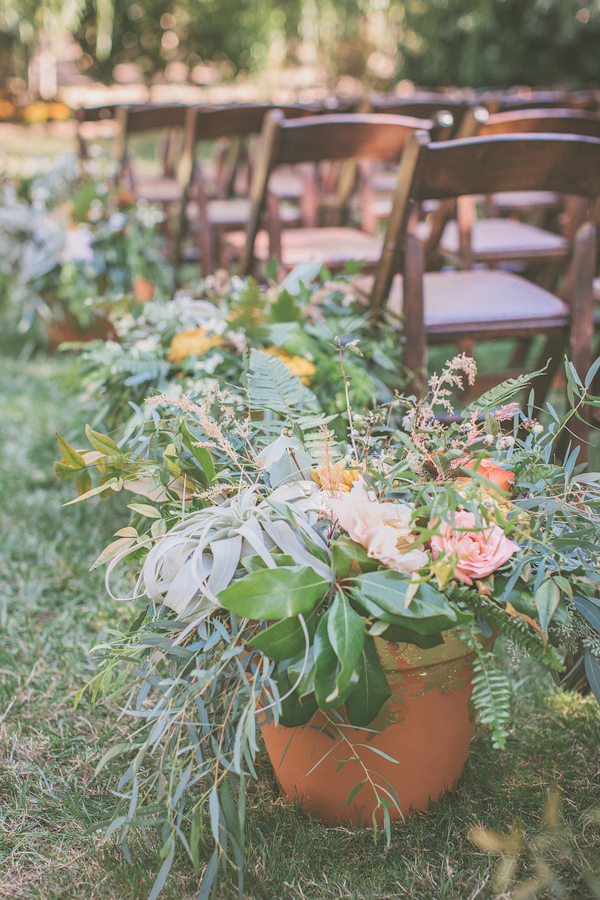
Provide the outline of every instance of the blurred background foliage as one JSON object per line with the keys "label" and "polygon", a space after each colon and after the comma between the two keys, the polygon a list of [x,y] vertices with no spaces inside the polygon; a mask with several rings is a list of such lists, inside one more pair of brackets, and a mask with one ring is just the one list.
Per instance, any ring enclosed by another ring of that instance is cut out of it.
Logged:
{"label": "blurred background foliage", "polygon": [[185,65],[190,73],[207,64],[218,68],[221,79],[291,63],[318,64],[334,79],[346,75],[365,80],[371,87],[386,87],[406,78],[424,86],[506,87],[514,84],[582,86],[600,82],[600,0],[278,0],[65,0],[0,0],[0,79],[15,74],[25,78],[31,53],[58,32],[70,31],[84,52],[77,64],[83,74],[110,83],[116,64],[135,62],[147,80],[175,60]]}

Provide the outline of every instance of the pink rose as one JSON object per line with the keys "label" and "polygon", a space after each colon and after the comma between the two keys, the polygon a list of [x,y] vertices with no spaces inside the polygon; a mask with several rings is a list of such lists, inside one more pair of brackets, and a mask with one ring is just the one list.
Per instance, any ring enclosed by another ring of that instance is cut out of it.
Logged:
{"label": "pink rose", "polygon": [[431,546],[434,559],[442,553],[451,559],[457,560],[454,570],[454,577],[466,584],[471,585],[474,579],[481,579],[493,573],[520,549],[518,545],[508,539],[501,528],[495,524],[484,527],[478,524],[475,515],[470,512],[462,511],[455,514],[453,526],[446,522],[442,522],[438,533],[431,538]]}

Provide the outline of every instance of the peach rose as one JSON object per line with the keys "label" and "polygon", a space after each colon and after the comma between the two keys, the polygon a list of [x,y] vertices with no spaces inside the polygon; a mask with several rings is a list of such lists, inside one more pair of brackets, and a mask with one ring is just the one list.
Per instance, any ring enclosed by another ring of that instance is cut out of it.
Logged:
{"label": "peach rose", "polygon": [[428,554],[420,548],[410,548],[417,538],[411,531],[410,525],[412,510],[403,503],[391,502],[379,502],[367,488],[364,479],[360,478],[352,484],[351,491],[333,499],[322,491],[320,498],[324,506],[332,512],[340,527],[346,531],[351,539],[365,547],[369,557],[378,560],[392,570],[404,573],[412,573],[428,563],[429,559]]}
{"label": "peach rose", "polygon": [[455,513],[454,526],[442,521],[439,532],[431,538],[432,555],[434,559],[443,553],[451,559],[457,560],[454,570],[454,578],[470,586],[474,580],[483,578],[493,573],[520,549],[518,545],[508,539],[500,527],[496,525],[481,527],[473,513],[465,511]]}
{"label": "peach rose", "polygon": [[478,460],[471,460],[463,465],[463,468],[475,470],[481,475],[486,478],[502,491],[508,492],[514,480],[514,473],[501,468],[497,465],[489,457]]}

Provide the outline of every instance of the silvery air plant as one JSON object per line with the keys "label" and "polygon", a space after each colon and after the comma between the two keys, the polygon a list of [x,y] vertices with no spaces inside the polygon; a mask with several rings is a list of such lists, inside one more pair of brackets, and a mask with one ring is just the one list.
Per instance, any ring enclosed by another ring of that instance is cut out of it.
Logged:
{"label": "silvery air plant", "polygon": [[[549,406],[544,427],[534,416],[533,401],[524,410],[517,403],[528,383],[525,377],[504,383],[452,418],[450,396],[465,377],[474,382],[474,361],[458,356],[432,381],[425,399],[396,397],[392,403],[364,415],[348,408],[348,442],[337,442],[311,391],[276,358],[255,350],[246,359],[242,399],[214,389],[191,399],[153,399],[149,416],[117,442],[88,428],[92,449],[78,451],[59,438],[63,457],[55,466],[60,478],[77,477],[78,501],[124,490],[132,492],[131,519],[95,563],[107,565],[107,585],[113,597],[135,603],[135,620],[126,634],[116,633],[96,649],[99,672],[87,689],[118,699],[133,728],[125,740],[112,747],[99,765],[123,765],[117,790],[118,806],[111,828],[125,849],[134,823],[155,824],[162,838],[162,864],[151,897],[158,896],[181,844],[202,877],[201,897],[209,896],[222,865],[231,864],[242,884],[246,780],[255,777],[261,724],[271,719],[284,725],[301,725],[321,709],[334,733],[348,723],[367,729],[390,692],[376,649],[376,639],[433,648],[451,631],[473,653],[473,701],[497,748],[509,741],[509,686],[490,649],[490,634],[502,635],[569,685],[585,673],[600,698],[599,506],[598,475],[587,474],[570,448],[562,465],[554,463],[553,449],[567,432],[570,417],[599,404],[567,364],[567,378],[573,406],[562,418]],[[128,592],[115,593],[115,570],[133,573]],[[393,801],[381,792],[376,797],[385,818]],[[206,835],[215,841],[210,859],[204,853]],[[345,350],[338,346],[343,379]],[[600,359],[585,381],[590,386]]]}

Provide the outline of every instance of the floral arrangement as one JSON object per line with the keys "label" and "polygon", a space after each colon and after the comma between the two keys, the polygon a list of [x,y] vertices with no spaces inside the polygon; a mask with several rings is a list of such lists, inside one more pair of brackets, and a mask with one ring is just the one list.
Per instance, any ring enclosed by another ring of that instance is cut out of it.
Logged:
{"label": "floral arrangement", "polygon": [[[210,895],[220,864],[228,861],[242,874],[245,781],[255,773],[259,726],[270,717],[288,727],[307,723],[319,709],[335,734],[347,723],[367,729],[390,693],[378,656],[377,640],[406,643],[425,649],[439,645],[450,631],[473,653],[473,702],[499,748],[506,743],[510,716],[508,682],[482,638],[499,633],[561,678],[565,646],[571,659],[568,673],[581,664],[600,702],[600,616],[598,554],[600,543],[600,478],[576,464],[577,448],[569,450],[563,466],[553,462],[553,447],[586,404],[600,405],[588,391],[600,359],[582,383],[570,365],[565,370],[574,407],[562,418],[549,406],[547,428],[515,400],[527,385],[526,377],[504,383],[452,418],[451,392],[476,376],[473,361],[460,355],[432,380],[426,399],[397,398],[365,415],[349,409],[348,441],[337,440],[312,391],[276,357],[254,350],[243,377],[243,397],[211,387],[196,399],[160,397],[149,400],[150,413],[118,443],[88,428],[92,450],[77,450],[59,437],[62,457],[55,467],[59,478],[77,478],[78,502],[124,490],[132,492],[132,519],[94,564],[107,566],[107,587],[113,598],[134,601],[137,617],[126,634],[115,634],[97,649],[100,671],[89,687],[94,695],[112,694],[136,725],[130,740],[111,747],[100,766],[118,757],[124,771],[118,785],[119,806],[110,830],[125,845],[136,820],[161,825],[163,861],[152,896],[156,897],[167,877],[179,841],[200,873],[204,826],[212,832],[216,848],[203,871],[202,896]],[[124,564],[135,576],[125,597],[114,594],[115,570]],[[394,796],[370,780],[387,825]]]}
{"label": "floral arrangement", "polygon": [[318,263],[297,267],[282,284],[261,288],[254,280],[228,276],[223,270],[201,282],[194,290],[180,290],[167,304],[160,299],[123,311],[117,310],[110,317],[120,342],[94,343],[82,348],[65,383],[94,411],[92,425],[110,430],[134,419],[147,395],[165,393],[175,398],[196,393],[201,386],[226,387],[238,386],[244,370],[247,349],[257,347],[282,360],[288,370],[313,389],[321,408],[330,416],[346,410],[346,392],[339,375],[339,347],[349,345],[350,354],[346,353],[345,374],[352,405],[357,408],[392,399],[397,388],[402,352],[392,322],[370,324],[367,312],[354,293],[350,279],[344,276],[330,277]]}
{"label": "floral arrangement", "polygon": [[77,333],[85,331],[101,322],[108,333],[107,313],[172,293],[173,272],[161,253],[157,227],[162,220],[162,212],[135,199],[127,192],[114,188],[114,165],[97,152],[82,168],[74,157],[64,157],[50,169],[5,177],[2,186],[0,218],[0,309],[4,322],[22,334],[46,328],[51,321],[66,323]]}

